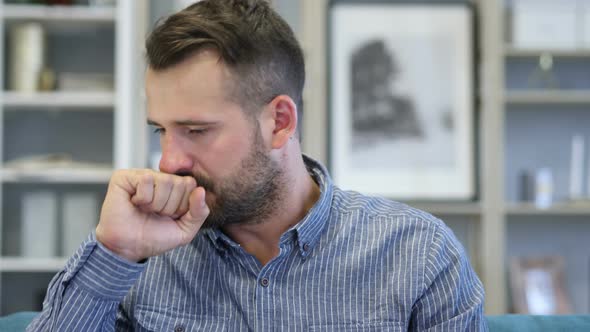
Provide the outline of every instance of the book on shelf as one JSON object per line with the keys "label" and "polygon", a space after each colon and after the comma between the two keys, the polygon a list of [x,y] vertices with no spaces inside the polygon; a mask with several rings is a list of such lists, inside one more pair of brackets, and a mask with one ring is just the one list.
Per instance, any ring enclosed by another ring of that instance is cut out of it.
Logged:
{"label": "book on shelf", "polygon": [[47,191],[38,191],[34,192],[28,192],[23,194],[21,205],[21,213],[22,217],[21,224],[21,240],[20,245],[21,251],[21,255],[28,258],[37,257],[49,258],[57,255],[56,245],[57,221],[57,198],[54,192]]}
{"label": "book on shelf", "polygon": [[80,193],[65,193],[62,197],[62,218],[63,239],[61,245],[61,255],[65,257],[71,256],[78,248],[83,241],[95,227],[97,223],[98,213],[98,201],[96,195],[90,192]]}

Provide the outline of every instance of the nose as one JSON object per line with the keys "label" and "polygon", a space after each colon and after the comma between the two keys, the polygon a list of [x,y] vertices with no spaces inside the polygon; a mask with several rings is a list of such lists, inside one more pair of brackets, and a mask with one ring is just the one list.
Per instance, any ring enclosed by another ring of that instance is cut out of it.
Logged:
{"label": "nose", "polygon": [[176,139],[171,135],[168,134],[161,138],[161,142],[162,156],[159,165],[160,171],[166,173],[171,174],[192,173],[193,161],[187,149],[183,145],[181,141]]}

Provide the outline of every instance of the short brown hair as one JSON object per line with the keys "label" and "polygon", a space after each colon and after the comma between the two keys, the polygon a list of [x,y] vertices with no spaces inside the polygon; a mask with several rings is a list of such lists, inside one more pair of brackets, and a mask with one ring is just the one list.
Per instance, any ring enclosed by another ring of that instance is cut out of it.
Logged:
{"label": "short brown hair", "polygon": [[277,96],[282,94],[289,95],[297,105],[301,123],[302,93],[305,77],[303,52],[288,24],[275,12],[266,0],[202,0],[160,21],[147,39],[146,45],[148,66],[154,70],[164,70],[177,64],[202,49],[213,47],[219,52],[221,59],[234,76],[237,83],[232,87],[233,95],[245,108],[257,110]]}

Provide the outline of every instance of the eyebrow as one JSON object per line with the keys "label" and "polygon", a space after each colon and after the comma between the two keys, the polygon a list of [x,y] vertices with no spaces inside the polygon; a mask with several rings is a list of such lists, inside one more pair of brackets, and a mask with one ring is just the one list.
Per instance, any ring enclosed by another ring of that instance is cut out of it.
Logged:
{"label": "eyebrow", "polygon": [[[180,121],[175,121],[174,124],[180,126],[204,126],[216,124],[216,122],[207,121],[187,120],[182,120]],[[162,127],[162,125],[158,124],[158,123],[152,120],[148,119],[146,124],[153,126]]]}

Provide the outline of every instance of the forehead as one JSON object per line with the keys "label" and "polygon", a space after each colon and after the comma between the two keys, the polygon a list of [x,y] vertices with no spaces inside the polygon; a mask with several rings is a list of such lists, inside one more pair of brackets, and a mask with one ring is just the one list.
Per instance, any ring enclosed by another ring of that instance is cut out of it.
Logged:
{"label": "forehead", "polygon": [[148,68],[146,75],[146,90],[148,117],[176,116],[182,113],[186,118],[187,112],[193,115],[221,115],[227,111],[236,110],[242,111],[240,105],[231,98],[232,76],[229,70],[220,59],[218,53],[212,50],[204,50],[187,58],[178,64],[163,70],[155,70]]}
{"label": "forehead", "polygon": [[149,67],[146,73],[146,90],[148,97],[153,96],[159,96],[163,94],[182,93],[199,96],[205,95],[210,96],[227,95],[228,89],[232,78],[230,73],[226,66],[221,61],[217,52],[210,50],[205,50],[188,57],[178,64],[162,70],[155,70]]}

